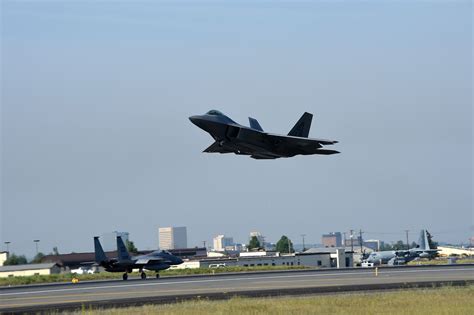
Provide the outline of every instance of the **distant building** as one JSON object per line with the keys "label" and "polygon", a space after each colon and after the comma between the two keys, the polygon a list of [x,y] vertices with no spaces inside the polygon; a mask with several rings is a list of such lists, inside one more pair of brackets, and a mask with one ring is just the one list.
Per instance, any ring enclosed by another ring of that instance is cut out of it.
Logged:
{"label": "distant building", "polygon": [[180,248],[187,248],[187,231],[186,227],[160,227],[159,230],[159,248],[162,250],[166,250]]}
{"label": "distant building", "polygon": [[47,275],[54,274],[58,274],[62,272],[61,268],[57,264],[53,263],[46,263],[44,264],[28,264],[20,265],[4,266],[0,267],[0,278],[20,276]]}
{"label": "distant building", "polygon": [[[55,255],[53,254],[44,256],[41,260],[41,264],[50,263],[54,263],[60,267],[64,269],[73,269],[78,268],[82,266],[86,263],[95,262],[95,252],[84,252],[82,253],[77,253],[61,254]],[[104,253],[110,259],[117,257],[117,251],[108,251]]]}
{"label": "distant building", "polygon": [[206,257],[207,255],[207,249],[204,247],[196,247],[192,248],[180,248],[170,249],[169,252],[174,255],[184,259],[197,258],[202,257]]}
{"label": "distant building", "polygon": [[228,248],[233,246],[234,245],[233,238],[231,237],[227,237],[224,235],[219,235],[213,238],[213,250],[216,251],[224,251]]}
{"label": "distant building", "polygon": [[363,246],[364,246],[373,250],[374,251],[379,251],[381,247],[383,242],[382,242],[379,240],[366,240],[364,241],[363,242]]}
{"label": "distant building", "polygon": [[9,252],[5,251],[1,252],[0,253],[0,266],[3,266],[5,261],[7,260],[9,256]]}
{"label": "distant building", "polygon": [[355,246],[353,247],[358,246],[360,247],[362,240],[359,235],[356,237],[350,238],[345,240],[345,246],[348,247]]}
{"label": "distant building", "polygon": [[305,266],[319,268],[344,268],[353,266],[352,252],[348,252],[341,248],[326,248],[322,249],[311,249],[307,252],[303,253],[281,254],[277,252],[245,252],[236,257],[228,257],[217,254],[213,257],[206,258],[186,261],[183,264],[171,266],[172,269],[203,268],[213,268],[235,266],[245,267],[264,266]]}
{"label": "distant building", "polygon": [[322,235],[322,243],[324,247],[340,247],[343,245],[342,242],[342,236],[340,232],[330,232],[332,233]]}
{"label": "distant building", "polygon": [[474,256],[474,249],[470,248],[466,248],[450,246],[438,246],[437,249],[439,250],[438,255],[442,257],[457,256]]}
{"label": "distant building", "polygon": [[113,231],[115,232],[105,233],[100,236],[100,241],[104,251],[116,251],[117,249],[117,243],[116,239],[119,235],[125,243],[130,240],[129,239],[129,233],[127,232],[123,232]]}

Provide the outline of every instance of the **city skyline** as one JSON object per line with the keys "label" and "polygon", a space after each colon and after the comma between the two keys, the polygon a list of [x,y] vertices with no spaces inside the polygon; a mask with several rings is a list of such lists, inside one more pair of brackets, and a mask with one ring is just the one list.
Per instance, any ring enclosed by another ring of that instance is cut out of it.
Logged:
{"label": "city skyline", "polygon": [[[206,248],[214,250],[215,238],[221,236],[232,239],[234,245],[248,245],[252,233],[259,233],[263,237],[266,244],[276,244],[280,237],[287,234],[282,234],[273,239],[268,238],[261,231],[248,230],[247,236],[242,239],[236,239],[231,235],[226,233],[212,234],[206,242]],[[376,240],[386,244],[394,244],[399,241],[406,242],[406,229],[398,233],[389,231],[382,233],[363,232],[363,241],[372,241]],[[315,245],[319,247],[325,247],[321,238],[332,233],[336,233],[341,232],[343,242],[345,234],[347,243],[346,247],[350,246],[350,230],[344,231],[339,231],[335,230],[334,232],[323,232],[317,237],[308,239],[307,234],[305,234],[305,245]],[[161,249],[159,245],[148,247],[143,247],[140,243],[136,243],[132,236],[129,238],[139,250],[152,250]],[[417,243],[420,230],[408,231],[410,244]],[[302,233],[294,237],[288,236],[296,247],[300,247],[303,245],[302,238]],[[91,252],[93,248],[78,250],[73,248],[62,252],[60,244],[58,249],[61,254],[73,252]],[[451,244],[438,236],[444,233],[437,234],[427,229],[434,237],[434,241],[443,244]],[[20,256],[26,253],[15,251],[14,242],[9,242],[8,245],[10,252]],[[118,232],[114,231],[112,232],[103,232],[100,236],[108,236],[111,234],[130,235],[130,233],[125,231]],[[360,229],[353,229],[354,233],[353,240],[356,248],[360,245],[356,242],[359,237],[359,233]],[[40,238],[38,244],[40,253],[48,254],[54,250],[52,249],[43,250]],[[188,248],[202,247],[204,240],[193,244],[189,244]],[[457,244],[461,244],[470,245],[470,237],[466,240]],[[31,254],[27,254],[28,258],[32,258],[35,254],[32,250]],[[3,246],[0,251],[6,251],[6,244],[2,244]],[[36,244],[32,239],[32,247],[35,248]],[[107,250],[114,250],[112,247]],[[382,236],[380,237],[372,237],[374,236]]]}

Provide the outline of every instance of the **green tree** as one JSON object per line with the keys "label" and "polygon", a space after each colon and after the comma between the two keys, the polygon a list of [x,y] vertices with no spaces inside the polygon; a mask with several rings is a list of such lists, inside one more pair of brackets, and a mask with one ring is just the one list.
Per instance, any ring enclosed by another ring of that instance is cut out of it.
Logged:
{"label": "green tree", "polygon": [[41,263],[42,260],[45,255],[41,252],[39,252],[39,253],[35,255],[35,256],[31,262],[31,263],[35,264],[36,263]]}
{"label": "green tree", "polygon": [[386,243],[382,243],[384,244],[381,244],[380,249],[380,251],[388,251],[393,250],[393,248],[390,244]]}
{"label": "green tree", "polygon": [[261,247],[261,245],[257,237],[256,236],[252,236],[247,247],[249,250],[260,249]]}
{"label": "green tree", "polygon": [[11,254],[8,259],[4,262],[4,265],[18,265],[27,264],[27,260],[25,256],[23,255],[18,256],[14,254]]}
{"label": "green tree", "polygon": [[433,241],[433,236],[427,231],[426,230],[428,240],[429,248],[432,249],[437,249],[438,246],[438,242]]}
{"label": "green tree", "polygon": [[138,254],[138,250],[135,246],[133,241],[126,240],[126,247],[129,253],[136,254]]}
{"label": "green tree", "polygon": [[396,242],[392,247],[393,250],[406,250],[406,244],[401,240],[400,240]]}
{"label": "green tree", "polygon": [[293,245],[291,241],[287,236],[283,235],[277,243],[276,246],[276,251],[280,252],[281,253],[293,253],[294,251]]}
{"label": "green tree", "polygon": [[53,247],[53,255],[54,255],[58,256],[59,254],[58,247],[54,246],[56,247]]}

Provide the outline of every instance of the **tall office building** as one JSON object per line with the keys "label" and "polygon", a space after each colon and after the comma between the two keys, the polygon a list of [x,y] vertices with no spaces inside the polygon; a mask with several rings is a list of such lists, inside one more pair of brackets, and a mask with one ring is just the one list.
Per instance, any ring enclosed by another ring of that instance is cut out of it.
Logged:
{"label": "tall office building", "polygon": [[232,246],[234,245],[233,238],[231,237],[227,237],[224,235],[219,235],[213,238],[213,250],[216,251],[225,251],[226,249],[226,247]]}
{"label": "tall office building", "polygon": [[322,243],[324,247],[340,247],[343,245],[341,233],[339,232],[334,232],[336,233],[331,232],[331,233],[322,235]]}
{"label": "tall office building", "polygon": [[121,237],[124,243],[125,243],[130,240],[129,239],[129,233],[127,232],[123,232],[113,231],[115,232],[105,233],[100,236],[100,241],[104,251],[116,251],[117,249],[116,237],[119,236]]}
{"label": "tall office building", "polygon": [[166,250],[180,248],[187,248],[187,232],[186,227],[160,227],[159,230],[159,248],[162,250]]}

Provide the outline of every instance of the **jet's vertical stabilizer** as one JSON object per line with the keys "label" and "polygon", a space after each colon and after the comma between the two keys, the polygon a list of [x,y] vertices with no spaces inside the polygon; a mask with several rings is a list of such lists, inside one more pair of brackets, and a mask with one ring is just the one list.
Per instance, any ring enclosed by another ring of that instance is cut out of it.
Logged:
{"label": "jet's vertical stabilizer", "polygon": [[259,131],[263,131],[263,128],[262,128],[257,120],[253,118],[249,117],[249,121],[250,125],[251,128]]}
{"label": "jet's vertical stabilizer", "polygon": [[94,237],[94,243],[95,257],[95,261],[98,263],[100,263],[108,260],[104,252],[99,240],[99,237],[95,236],[97,237]]}
{"label": "jet's vertical stabilizer", "polygon": [[131,260],[131,259],[130,255],[121,237],[119,236],[118,235],[116,239],[117,243],[118,259],[119,261],[124,260]]}
{"label": "jet's vertical stabilizer", "polygon": [[427,231],[425,230],[421,230],[420,235],[419,244],[419,248],[423,250],[430,250],[429,241],[428,242]]}
{"label": "jet's vertical stabilizer", "polygon": [[313,115],[307,112],[306,111],[291,130],[288,135],[289,136],[303,137],[307,138],[309,134],[310,129],[313,116]]}

